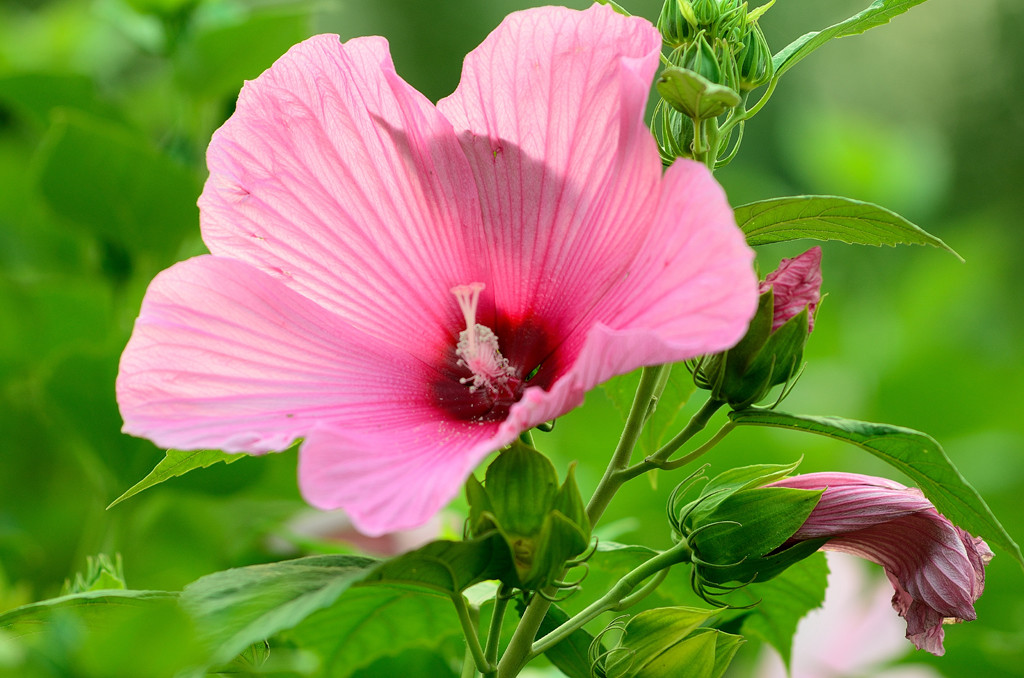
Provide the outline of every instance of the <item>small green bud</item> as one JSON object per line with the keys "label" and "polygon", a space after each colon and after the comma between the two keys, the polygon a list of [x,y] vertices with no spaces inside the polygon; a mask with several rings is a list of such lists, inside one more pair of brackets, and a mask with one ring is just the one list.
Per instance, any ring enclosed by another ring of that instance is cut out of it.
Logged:
{"label": "small green bud", "polygon": [[741,91],[749,91],[768,83],[774,74],[774,67],[771,50],[761,29],[756,22],[748,22],[745,33],[742,38],[743,45],[736,57],[739,79],[739,87]]}
{"label": "small green bud", "polygon": [[502,452],[487,469],[483,485],[472,475],[466,482],[466,493],[470,505],[469,532],[475,537],[498,532],[506,542],[514,567],[514,572],[509,572],[501,579],[505,584],[528,590],[542,589],[554,583],[560,576],[567,562],[585,551],[590,541],[590,527],[583,501],[574,478],[574,468],[570,467],[566,480],[559,488],[557,484],[557,474],[551,462],[539,452],[517,441],[512,447]]}
{"label": "small green bud", "polygon": [[693,8],[688,0],[667,0],[664,4],[656,26],[661,33],[664,43],[672,47],[683,47],[693,40],[699,31]]}

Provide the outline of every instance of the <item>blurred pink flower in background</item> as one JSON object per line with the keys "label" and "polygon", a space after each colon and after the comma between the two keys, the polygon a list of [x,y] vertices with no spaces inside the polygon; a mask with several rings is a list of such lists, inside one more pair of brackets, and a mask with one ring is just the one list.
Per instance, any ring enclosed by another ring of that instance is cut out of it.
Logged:
{"label": "blurred pink flower in background", "polygon": [[826,553],[829,569],[829,583],[823,606],[811,612],[800,621],[793,643],[790,670],[788,674],[780,656],[770,646],[765,646],[753,675],[758,678],[941,678],[941,674],[931,667],[923,665],[886,666],[905,656],[911,647],[901,638],[903,623],[892,612],[890,601],[892,588],[884,578],[870,578],[862,562],[850,555],[841,553]]}
{"label": "blurred pink flower in background", "polygon": [[804,308],[808,308],[808,332],[813,331],[814,319],[814,312],[821,298],[820,292],[822,283],[821,261],[822,251],[820,247],[816,246],[791,259],[783,259],[776,270],[766,276],[765,280],[760,283],[759,294],[763,294],[773,289],[773,315],[772,332],[776,331],[791,318],[800,313]]}
{"label": "blurred pink flower in background", "polygon": [[152,281],[121,362],[116,392],[127,432],[170,448],[260,453],[283,449],[300,437],[299,482],[306,500],[322,509],[344,508],[358,530],[373,536],[422,525],[453,497],[476,464],[524,431],[580,405],[587,389],[643,365],[674,362],[727,349],[742,336],[758,302],[751,255],[719,185],[702,165],[680,160],[665,172],[643,116],[662,41],[651,23],[596,6],[582,12],[547,6],[510,15],[466,60],[459,89],[435,106],[396,75],[385,39],[373,37],[342,42],[327,34],[299,43],[242,91],[234,114],[214,136],[207,157],[210,174],[200,201],[202,235],[212,254],[176,264]]}
{"label": "blurred pink flower in background", "polygon": [[938,655],[943,655],[944,623],[975,620],[974,603],[984,590],[984,567],[994,555],[985,542],[968,534],[939,513],[920,491],[883,478],[849,473],[811,473],[783,479],[769,485],[802,489],[825,490],[810,516],[789,541],[829,538],[822,549],[849,553],[881,565],[895,590],[891,605],[907,623],[906,636],[916,647]]}

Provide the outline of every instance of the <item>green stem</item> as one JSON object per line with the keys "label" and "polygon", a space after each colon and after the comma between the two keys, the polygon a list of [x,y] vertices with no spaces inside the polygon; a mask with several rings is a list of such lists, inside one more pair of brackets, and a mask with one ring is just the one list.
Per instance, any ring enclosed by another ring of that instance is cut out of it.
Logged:
{"label": "green stem", "polygon": [[[459,592],[450,597],[456,608],[467,644],[468,656],[471,656],[477,670],[484,674],[495,670],[488,663],[485,657],[484,651],[480,643],[477,627],[477,621],[470,609],[464,596]],[[463,674],[467,672],[464,667]]]}
{"label": "green stem", "polygon": [[711,397],[690,420],[682,431],[651,455],[648,458],[656,462],[663,462],[697,433],[705,428],[710,419],[725,403]]}
{"label": "green stem", "polygon": [[665,372],[670,368],[669,364],[643,368],[639,384],[619,441],[604,474],[588,504],[587,511],[591,525],[596,525],[612,498],[623,482],[618,476],[618,472],[626,468],[635,447],[643,426],[661,394],[657,388],[664,389],[666,383]]}
{"label": "green stem", "polygon": [[494,670],[485,673],[483,678],[491,678],[496,675],[497,657],[500,641],[500,635],[506,609],[510,599],[511,591],[502,583],[497,590],[484,651],[485,662]]}
{"label": "green stem", "polygon": [[777,74],[770,82],[767,89],[754,106],[747,110],[741,120],[749,120],[764,106],[771,97],[775,90],[779,81],[779,77]]}
{"label": "green stem", "polygon": [[684,540],[673,547],[642,563],[624,576],[603,596],[533,644],[530,657],[537,656],[567,637],[572,633],[604,612],[616,608],[625,601],[635,602],[652,590],[645,587],[634,596],[629,596],[644,580],[667,569],[690,556],[690,549]]}

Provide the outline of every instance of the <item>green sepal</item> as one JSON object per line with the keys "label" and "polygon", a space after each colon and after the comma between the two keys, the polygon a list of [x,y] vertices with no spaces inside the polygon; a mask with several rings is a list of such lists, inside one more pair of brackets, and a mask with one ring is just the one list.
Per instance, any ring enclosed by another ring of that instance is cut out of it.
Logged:
{"label": "green sepal", "polygon": [[488,467],[485,474],[485,486],[492,512],[500,522],[503,530],[511,534],[528,535],[538,533],[557,493],[557,473],[552,463],[545,456],[517,440],[509,449],[503,451]]}
{"label": "green sepal", "polygon": [[734,492],[710,510],[698,505],[692,512],[688,521],[692,524],[691,532],[696,532],[688,541],[701,560],[718,565],[726,565],[764,556],[778,548],[800,528],[817,504],[823,490],[807,490],[779,487],[763,487]]}
{"label": "green sepal", "polygon": [[700,119],[714,118],[737,106],[741,100],[740,95],[733,89],[713,82],[706,77],[689,69],[673,66],[664,69],[659,75],[656,84],[659,94],[671,106],[691,118]]}
{"label": "green sepal", "polygon": [[568,561],[586,550],[590,537],[590,525],[571,466],[563,486],[557,487],[557,471],[545,455],[518,441],[495,459],[487,469],[483,486],[472,475],[466,482],[466,492],[470,507],[470,534],[479,537],[495,533],[504,540],[512,568],[499,573],[498,579],[510,586],[531,590],[547,587],[557,580]]}

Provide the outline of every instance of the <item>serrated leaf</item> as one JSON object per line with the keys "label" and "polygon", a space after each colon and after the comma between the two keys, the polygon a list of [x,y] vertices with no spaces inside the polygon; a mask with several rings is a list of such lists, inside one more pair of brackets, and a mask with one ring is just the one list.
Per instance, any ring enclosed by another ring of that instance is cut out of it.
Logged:
{"label": "serrated leaf", "polygon": [[908,428],[838,418],[788,414],[770,410],[749,409],[730,413],[730,417],[736,424],[768,426],[809,432],[854,444],[895,467],[912,479],[940,512],[952,521],[975,536],[983,536],[1009,553],[1024,567],[1024,561],[1020,549],[994,515],[984,500],[960,473],[938,443],[928,435]]}
{"label": "serrated leaf", "polygon": [[381,563],[366,576],[363,583],[402,584],[416,586],[451,595],[460,594],[467,588],[482,581],[500,579],[510,573],[514,573],[514,567],[505,541],[498,533],[486,537],[465,541],[453,541],[441,540],[430,543],[416,550]]}
{"label": "serrated leaf", "polygon": [[[650,415],[638,440],[637,447],[640,453],[645,456],[654,453],[666,439],[679,414],[696,389],[690,374],[682,364],[671,365],[665,387],[654,411]],[[630,373],[616,377],[601,386],[625,421],[640,381],[641,369]]]}
{"label": "serrated leaf", "polygon": [[801,60],[832,39],[850,36],[862,33],[872,28],[886,24],[894,17],[925,1],[926,0],[876,0],[868,8],[845,20],[820,31],[810,32],[798,38],[774,55],[775,78],[777,79]]}
{"label": "serrated leaf", "polygon": [[328,555],[302,558],[288,561],[237,568],[208,575],[186,586],[180,597],[181,606],[195,619],[197,628],[210,650],[212,663],[226,663],[253,644],[298,624],[316,611],[334,604],[348,588],[365,577],[378,560],[348,555]]}
{"label": "serrated leaf", "polygon": [[461,636],[461,629],[449,596],[396,586],[361,586],[349,590],[332,605],[314,613],[292,629],[282,634],[282,638],[317,654],[324,662],[318,675],[322,678],[346,678],[359,669],[384,657],[395,656],[411,648],[436,649]]}
{"label": "serrated leaf", "polygon": [[231,454],[215,450],[184,451],[168,450],[165,456],[149,474],[112,502],[106,509],[110,509],[125,500],[149,488],[175,477],[181,476],[195,469],[204,468],[220,462],[230,464],[245,456],[244,454]]}
{"label": "serrated leaf", "polygon": [[942,241],[894,212],[874,204],[842,197],[805,195],[770,199],[740,206],[735,209],[736,220],[751,246],[755,246],[800,239],[811,239],[825,241],[835,240],[851,244],[879,246],[914,245],[930,245],[947,251],[962,259],[955,251]]}
{"label": "serrated leaf", "polygon": [[757,604],[752,613],[745,618],[742,628],[745,634],[759,636],[778,650],[787,666],[790,661],[793,639],[798,623],[808,612],[821,606],[824,601],[828,575],[828,567],[823,553],[818,552],[791,566],[777,577],[764,583],[753,584],[740,590],[728,601],[733,605]]}

